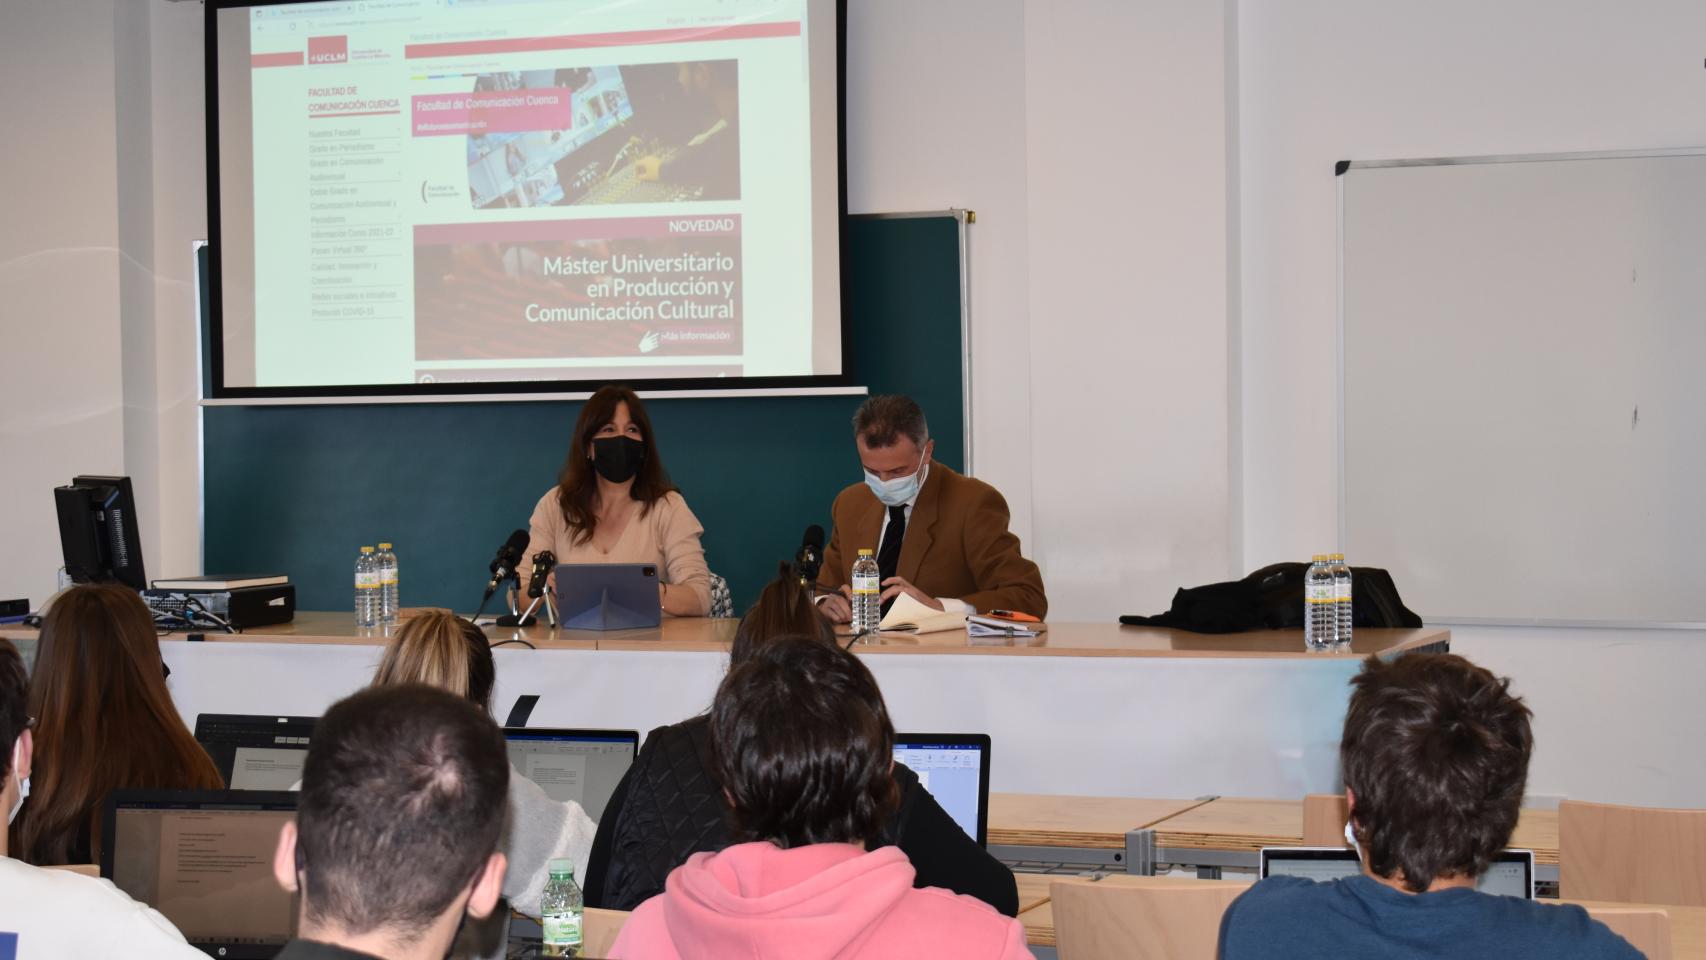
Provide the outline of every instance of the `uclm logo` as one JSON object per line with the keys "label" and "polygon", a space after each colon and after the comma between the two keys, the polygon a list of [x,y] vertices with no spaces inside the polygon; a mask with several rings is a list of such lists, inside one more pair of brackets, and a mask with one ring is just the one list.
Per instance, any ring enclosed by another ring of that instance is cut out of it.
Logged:
{"label": "uclm logo", "polygon": [[348,61],[348,46],[347,35],[311,37],[308,40],[307,63],[314,64],[344,63]]}

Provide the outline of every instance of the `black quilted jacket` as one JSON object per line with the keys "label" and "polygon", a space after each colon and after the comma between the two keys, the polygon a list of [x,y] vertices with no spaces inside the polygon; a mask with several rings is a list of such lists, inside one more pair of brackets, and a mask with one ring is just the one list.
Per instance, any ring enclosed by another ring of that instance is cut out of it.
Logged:
{"label": "black quilted jacket", "polygon": [[[591,851],[584,893],[586,906],[629,911],[663,890],[666,876],[693,852],[718,850],[734,842],[727,821],[727,805],[709,770],[709,733],[707,717],[702,716],[653,730],[605,808]],[[1009,916],[1017,915],[1018,899],[1012,872],[965,834],[902,763],[894,767],[902,798],[894,819],[885,830],[883,845],[894,844],[907,854],[916,871],[915,887],[940,887],[979,898]]]}

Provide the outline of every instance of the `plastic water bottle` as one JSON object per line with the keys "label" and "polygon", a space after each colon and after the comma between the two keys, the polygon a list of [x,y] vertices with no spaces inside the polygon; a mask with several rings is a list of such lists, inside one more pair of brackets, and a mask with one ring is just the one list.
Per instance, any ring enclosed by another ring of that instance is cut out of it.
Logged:
{"label": "plastic water bottle", "polygon": [[548,879],[541,896],[542,955],[549,957],[577,957],[581,954],[583,939],[583,893],[574,880],[572,860],[554,859],[548,863]]}
{"label": "plastic water bottle", "polygon": [[851,573],[853,597],[851,627],[856,636],[876,631],[881,618],[880,607],[880,572],[872,549],[860,549]]}
{"label": "plastic water bottle", "polygon": [[373,546],[362,546],[355,567],[355,622],[357,626],[368,627],[377,625],[379,611],[379,573]]}
{"label": "plastic water bottle", "polygon": [[1333,554],[1331,567],[1335,592],[1336,627],[1335,636],[1335,650],[1347,651],[1351,648],[1353,624],[1352,574],[1343,554]]}
{"label": "plastic water bottle", "polygon": [[1313,652],[1332,650],[1336,641],[1337,623],[1335,584],[1328,555],[1315,554],[1305,574],[1304,595],[1305,606],[1304,617],[1306,650]]}
{"label": "plastic water bottle", "polygon": [[395,624],[399,618],[399,589],[398,562],[392,544],[388,542],[381,542],[376,557],[379,580],[379,619],[382,624]]}

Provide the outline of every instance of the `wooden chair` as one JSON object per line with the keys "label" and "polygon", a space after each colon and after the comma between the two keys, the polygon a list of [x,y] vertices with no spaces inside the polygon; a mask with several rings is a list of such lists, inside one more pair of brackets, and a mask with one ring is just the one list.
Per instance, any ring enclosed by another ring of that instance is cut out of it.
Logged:
{"label": "wooden chair", "polygon": [[73,873],[88,877],[99,878],[100,874],[100,866],[93,864],[69,864],[65,865],[51,865],[43,869],[58,870]]}
{"label": "wooden chair", "polygon": [[1094,881],[1084,878],[1066,879],[1050,884],[1052,910],[1059,957],[1063,960],[1216,960],[1220,922],[1227,906],[1250,886],[1248,882],[1117,875]]}
{"label": "wooden chair", "polygon": [[1306,795],[1303,802],[1302,845],[1308,847],[1338,847],[1346,845],[1343,830],[1349,816],[1348,805],[1343,794],[1316,795]]}
{"label": "wooden chair", "polygon": [[1672,960],[1673,955],[1671,926],[1669,914],[1662,907],[1641,907],[1591,906],[1586,908],[1589,915],[1603,923],[1651,960]]}
{"label": "wooden chair", "polygon": [[610,950],[630,915],[627,911],[586,908],[583,915],[583,939],[582,956],[588,958],[604,958],[610,956]]}
{"label": "wooden chair", "polygon": [[1706,906],[1706,810],[1644,808],[1564,800],[1559,809],[1560,898],[1626,903]]}

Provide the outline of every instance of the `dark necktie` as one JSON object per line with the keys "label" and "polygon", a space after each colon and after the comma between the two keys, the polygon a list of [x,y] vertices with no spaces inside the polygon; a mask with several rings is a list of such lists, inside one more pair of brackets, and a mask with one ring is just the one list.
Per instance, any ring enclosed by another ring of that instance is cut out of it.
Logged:
{"label": "dark necktie", "polygon": [[[883,535],[877,557],[880,578],[884,582],[896,575],[906,524],[905,505],[889,507],[889,520]],[[893,601],[892,599],[882,604],[881,613],[886,614]]]}

